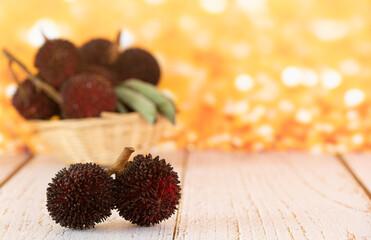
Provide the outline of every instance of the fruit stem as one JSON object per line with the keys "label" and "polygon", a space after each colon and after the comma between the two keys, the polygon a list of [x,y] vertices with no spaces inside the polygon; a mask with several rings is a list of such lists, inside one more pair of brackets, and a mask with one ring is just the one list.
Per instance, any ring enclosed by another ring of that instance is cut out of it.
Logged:
{"label": "fruit stem", "polygon": [[123,31],[119,30],[114,43],[117,49],[118,48],[120,47],[121,36],[122,32]]}
{"label": "fruit stem", "polygon": [[5,49],[2,50],[4,54],[9,60],[10,61],[14,62],[19,65],[20,68],[26,73],[28,77],[36,87],[36,88],[40,89],[58,104],[61,105],[62,103],[62,97],[53,87],[48,84],[44,82],[36,76],[31,73],[25,65],[10,53],[10,52]]}
{"label": "fruit stem", "polygon": [[40,32],[42,36],[46,43],[47,42],[51,40],[46,36],[46,35],[43,29],[41,29]]}
{"label": "fruit stem", "polygon": [[24,102],[26,107],[30,106],[29,105],[29,99],[27,97],[27,93],[26,95],[25,91],[12,67],[13,60],[9,60],[9,70],[14,80],[17,84],[19,91],[21,97]]}
{"label": "fruit stem", "polygon": [[116,161],[107,171],[109,175],[121,173],[125,170],[125,165],[128,161],[132,153],[135,151],[134,148],[130,147],[125,147],[125,148]]}

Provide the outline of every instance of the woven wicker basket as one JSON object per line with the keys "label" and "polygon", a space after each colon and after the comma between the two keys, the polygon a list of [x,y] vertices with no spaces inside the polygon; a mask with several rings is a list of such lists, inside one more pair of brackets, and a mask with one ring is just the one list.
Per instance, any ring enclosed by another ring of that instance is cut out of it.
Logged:
{"label": "woven wicker basket", "polygon": [[162,116],[158,114],[156,125],[151,125],[137,113],[122,114],[105,112],[98,118],[71,119],[52,121],[32,121],[37,131],[45,142],[50,148],[61,160],[67,164],[82,162],[94,162],[104,166],[108,166],[115,162],[117,158],[125,147],[135,147],[135,155],[139,153],[145,154],[149,152],[152,146],[157,143],[169,122]]}

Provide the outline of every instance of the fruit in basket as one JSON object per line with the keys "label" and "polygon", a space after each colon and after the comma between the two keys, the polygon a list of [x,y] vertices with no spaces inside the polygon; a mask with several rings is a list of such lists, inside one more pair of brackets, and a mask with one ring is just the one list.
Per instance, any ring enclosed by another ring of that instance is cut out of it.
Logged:
{"label": "fruit in basket", "polygon": [[84,67],[82,72],[88,73],[92,73],[100,75],[106,79],[113,85],[117,85],[119,82],[118,75],[114,72],[108,68],[101,65],[91,65],[93,64]]}
{"label": "fruit in basket", "polygon": [[26,80],[19,84],[18,88],[12,98],[12,104],[22,116],[26,119],[47,119],[59,113],[59,108],[57,104],[44,93],[36,88],[28,78]]}
{"label": "fruit in basket", "polygon": [[158,63],[154,56],[147,51],[143,49],[137,48],[130,48],[121,53],[120,53],[117,59],[114,64],[114,69],[118,74],[121,81],[124,81],[131,78],[135,78],[152,84],[157,85],[160,79],[160,68]]}
{"label": "fruit in basket", "polygon": [[71,165],[68,169],[64,168],[58,172],[49,184],[47,190],[47,209],[52,219],[64,227],[76,229],[83,229],[93,227],[97,223],[101,222],[111,215],[111,211],[114,207],[114,202],[115,186],[114,181],[105,170],[96,164],[90,163],[78,163]]}
{"label": "fruit in basket", "polygon": [[106,39],[100,38],[96,38],[87,42],[82,46],[81,46],[79,50],[81,55],[84,62],[88,64],[97,64],[101,65],[110,66],[116,59],[118,55],[118,45]]}
{"label": "fruit in basket", "polygon": [[38,69],[40,77],[57,89],[61,86],[63,82],[71,76],[77,74],[81,69],[82,63],[80,55],[78,50],[73,43],[66,40],[60,39],[49,40],[47,39],[42,47],[41,46],[36,55],[34,66]]}
{"label": "fruit in basket", "polygon": [[62,100],[62,118],[77,118],[98,117],[102,111],[114,111],[116,106],[116,96],[114,90],[109,82],[100,75],[87,73],[83,73],[78,75],[73,76],[64,83],[61,88]]}
{"label": "fruit in basket", "polygon": [[175,211],[179,202],[181,189],[178,174],[173,169],[169,163],[166,163],[164,159],[160,160],[158,156],[153,159],[151,154],[145,155],[138,155],[134,157],[133,161],[127,162],[125,170],[121,173],[116,174],[116,206],[120,215],[125,219],[135,224],[142,226],[148,226],[156,224],[169,218]]}
{"label": "fruit in basket", "polygon": [[[15,63],[21,67],[37,89],[43,92],[57,104],[61,112],[57,113],[64,118],[80,118],[99,117],[102,111],[117,111],[123,113],[135,111],[153,125],[156,121],[157,112],[163,115],[174,124],[176,111],[174,103],[155,88],[159,81],[161,75],[159,64],[151,53],[141,48],[129,48],[119,54],[118,49],[119,36],[116,42],[101,38],[92,39],[78,49],[71,42],[62,39],[46,40],[44,44],[38,51],[35,57],[35,65],[39,71],[39,78],[32,74],[25,65],[4,49],[3,53],[7,56],[10,64]],[[40,117],[26,117],[47,119],[51,117],[47,114],[44,115],[46,109],[40,109]],[[33,109],[19,110],[23,116],[22,111],[27,112]]]}

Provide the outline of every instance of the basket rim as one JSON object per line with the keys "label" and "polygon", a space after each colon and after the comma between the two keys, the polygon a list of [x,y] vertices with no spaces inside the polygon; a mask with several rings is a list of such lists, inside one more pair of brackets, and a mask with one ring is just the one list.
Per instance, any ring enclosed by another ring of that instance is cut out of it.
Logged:
{"label": "basket rim", "polygon": [[33,124],[36,129],[56,129],[60,128],[69,129],[74,129],[83,127],[87,127],[97,125],[103,126],[104,125],[116,124],[122,122],[128,122],[126,123],[137,121],[144,124],[145,123],[153,127],[167,119],[163,116],[157,113],[157,119],[156,123],[152,125],[143,118],[140,114],[136,112],[128,113],[106,112],[102,112],[100,117],[83,118],[75,119],[69,119],[47,120],[29,120],[29,122]]}

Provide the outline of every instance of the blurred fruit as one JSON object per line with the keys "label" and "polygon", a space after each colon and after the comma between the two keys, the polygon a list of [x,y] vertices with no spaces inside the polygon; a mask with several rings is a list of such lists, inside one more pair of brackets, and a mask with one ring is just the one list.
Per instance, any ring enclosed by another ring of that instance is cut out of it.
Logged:
{"label": "blurred fruit", "polygon": [[130,48],[121,53],[120,53],[114,65],[114,70],[118,73],[120,81],[124,81],[131,78],[134,78],[156,85],[159,83],[160,77],[160,68],[158,63],[156,59],[148,51],[138,48]]}
{"label": "blurred fruit", "polygon": [[112,64],[116,59],[118,55],[118,46],[114,43],[106,39],[101,38],[97,38],[89,41],[84,44],[79,50],[81,55],[84,62],[88,64],[98,64],[108,66]]}
{"label": "blurred fruit", "polygon": [[40,77],[53,86],[58,89],[62,84],[66,80],[71,76],[74,75],[80,71],[82,64],[80,55],[77,48],[70,42],[66,40],[58,39],[53,40],[46,40],[44,44],[38,51],[35,58],[35,66],[39,71]]}
{"label": "blurred fruit", "polygon": [[56,103],[44,93],[40,90],[36,89],[36,88],[28,78],[19,85],[17,90],[13,96],[12,101],[13,105],[22,116],[26,119],[48,119],[54,115],[58,114],[59,110],[57,103]]}
{"label": "blurred fruit", "polygon": [[102,111],[115,111],[116,97],[114,90],[108,80],[104,78],[100,75],[87,73],[81,73],[83,74],[76,75],[67,80],[61,88],[61,92],[63,100],[62,107],[62,117],[67,118],[76,118],[99,117]]}
{"label": "blurred fruit", "polygon": [[[141,114],[151,124],[155,124],[157,111],[166,116],[174,124],[176,110],[173,102],[156,89],[155,85],[159,82],[160,74],[160,68],[155,58],[148,51],[138,48],[130,48],[118,55],[118,47],[119,37],[116,44],[100,37],[89,41],[78,50],[71,42],[62,39],[46,40],[44,44],[38,51],[35,57],[35,65],[39,71],[38,77],[34,76],[25,65],[4,49],[3,53],[8,57],[10,64],[17,63],[29,77],[31,81],[25,86],[30,91],[36,86],[38,91],[45,93],[55,101],[57,106],[55,110],[47,112],[43,107],[43,102],[37,103],[32,99],[33,108],[28,109],[29,96],[21,90],[15,96],[14,104],[26,118],[49,118],[58,111],[59,106],[62,118],[78,118],[99,117],[102,111],[118,111],[124,114],[133,110]],[[120,83],[128,81],[126,85]],[[36,111],[40,111],[40,117]]]}
{"label": "blurred fruit", "polygon": [[104,66],[100,65],[91,65],[93,64],[84,67],[82,72],[91,73],[100,75],[109,81],[112,85],[116,85],[120,83],[119,79],[117,74],[108,68]]}

